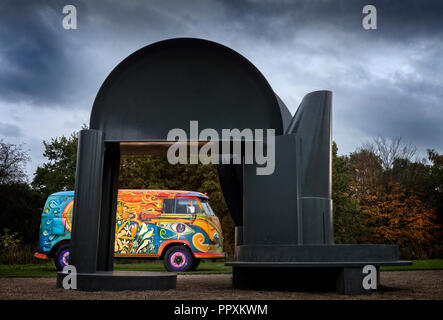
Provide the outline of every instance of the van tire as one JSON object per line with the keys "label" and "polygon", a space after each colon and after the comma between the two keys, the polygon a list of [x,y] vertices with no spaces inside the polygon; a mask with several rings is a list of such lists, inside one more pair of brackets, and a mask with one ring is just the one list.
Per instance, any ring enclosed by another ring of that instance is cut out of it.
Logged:
{"label": "van tire", "polygon": [[191,267],[190,271],[193,271],[197,269],[201,261],[201,259],[194,258],[194,262]]}
{"label": "van tire", "polygon": [[195,258],[193,256],[192,252],[186,247],[182,245],[176,245],[169,248],[166,252],[163,259],[164,265],[167,271],[174,272],[183,272],[190,271],[194,263]]}
{"label": "van tire", "polygon": [[54,257],[54,262],[56,267],[58,271],[62,271],[65,266],[69,264],[69,253],[70,255],[69,249],[69,245],[66,244],[61,246],[56,250]]}

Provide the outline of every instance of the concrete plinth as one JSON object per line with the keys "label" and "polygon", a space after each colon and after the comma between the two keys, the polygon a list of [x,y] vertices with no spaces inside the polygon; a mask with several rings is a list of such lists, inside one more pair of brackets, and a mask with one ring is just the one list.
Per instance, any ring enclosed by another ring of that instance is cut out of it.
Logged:
{"label": "concrete plinth", "polygon": [[337,245],[272,245],[250,246],[245,245],[237,246],[236,261],[224,263],[233,267],[233,284],[235,288],[253,289],[272,289],[298,291],[312,291],[325,292],[336,291],[345,295],[370,294],[374,289],[363,289],[363,279],[366,275],[363,271],[364,266],[371,265],[375,267],[378,289],[380,282],[380,266],[399,265],[411,265],[410,261],[398,261],[398,247],[394,245]]}
{"label": "concrete plinth", "polygon": [[[227,263],[229,265],[233,265],[233,287],[240,289],[273,290],[296,291],[319,292],[331,292],[335,291],[342,294],[351,295],[370,294],[373,290],[363,288],[363,266],[359,267],[355,266],[351,267],[325,266],[320,265],[307,267],[302,265],[298,266],[289,266],[284,267],[280,266],[264,266],[260,267],[243,265],[239,266],[235,264]],[[379,282],[380,276],[379,267],[376,267],[377,273],[377,289],[379,286]]]}
{"label": "concrete plinth", "polygon": [[[88,273],[77,273],[77,289],[84,291],[111,291],[134,290],[167,290],[176,288],[176,274],[163,272],[126,271],[100,271],[102,272]],[[67,274],[58,271],[57,280],[57,288],[63,288],[62,281]]]}

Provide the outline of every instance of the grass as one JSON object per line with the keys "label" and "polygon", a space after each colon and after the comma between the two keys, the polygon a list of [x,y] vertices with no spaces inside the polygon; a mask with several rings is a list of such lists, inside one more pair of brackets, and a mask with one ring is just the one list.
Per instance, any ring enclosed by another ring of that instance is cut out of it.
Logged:
{"label": "grass", "polygon": [[[0,265],[0,277],[56,277],[56,269],[52,261],[44,264],[27,264],[5,265]],[[225,266],[223,262],[202,262],[195,271],[187,272],[180,272],[177,274],[232,274],[232,267]],[[167,272],[162,263],[156,262],[122,263],[117,262],[114,266],[115,270],[147,271]]]}
{"label": "grass", "polygon": [[[179,272],[178,274],[232,274],[232,267],[224,265],[224,262],[201,262],[199,266],[195,271],[185,272]],[[127,263],[123,264],[115,263],[115,270],[120,270],[143,271],[155,271],[166,272],[163,263],[155,262],[144,262],[140,263],[136,263],[129,264]]]}
{"label": "grass", "polygon": [[[44,264],[32,264],[0,265],[0,277],[56,277],[56,270],[52,261]],[[438,270],[443,269],[443,259],[435,259],[433,260],[415,260],[411,266],[392,266],[382,267],[380,271],[398,271],[421,270]],[[160,262],[143,262],[131,263],[117,262],[115,265],[115,270],[149,271],[166,271],[162,263]],[[232,267],[225,266],[223,262],[202,262],[196,271],[178,274],[232,274]]]}
{"label": "grass", "polygon": [[400,271],[421,270],[438,270],[443,269],[443,259],[430,259],[428,260],[414,260],[412,261],[412,265],[408,266],[387,266],[381,267],[381,271]]}
{"label": "grass", "polygon": [[3,265],[5,264],[0,265],[0,277],[56,277],[56,271],[55,267],[53,263],[47,263],[43,264],[21,264]]}

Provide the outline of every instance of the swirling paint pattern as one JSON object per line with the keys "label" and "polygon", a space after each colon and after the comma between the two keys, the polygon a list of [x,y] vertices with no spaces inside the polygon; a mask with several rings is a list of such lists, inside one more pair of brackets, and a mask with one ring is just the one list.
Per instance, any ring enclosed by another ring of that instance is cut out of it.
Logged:
{"label": "swirling paint pattern", "polygon": [[63,210],[62,215],[62,223],[65,228],[68,232],[71,232],[72,224],[72,215],[73,205],[74,201],[72,199],[65,207]]}
{"label": "swirling paint pattern", "polygon": [[[185,214],[162,214],[163,198],[187,197],[195,199],[201,207],[198,194],[194,192],[182,191],[142,190],[119,190],[116,211],[116,232],[114,249],[116,256],[159,256],[166,243],[177,242],[186,243],[195,254],[204,254],[207,258],[212,253],[220,255],[222,251],[222,241],[220,224],[217,218],[201,213],[195,215]],[[72,226],[73,203],[74,192],[65,192],[52,195],[47,199],[42,217],[39,247],[39,253],[48,253],[52,247],[62,240],[69,239]],[[215,237],[216,233],[221,237]]]}
{"label": "swirling paint pattern", "polygon": [[195,248],[199,251],[202,252],[206,252],[214,250],[218,249],[217,248],[217,246],[205,243],[206,237],[201,233],[197,233],[193,235],[192,239],[192,243]]}

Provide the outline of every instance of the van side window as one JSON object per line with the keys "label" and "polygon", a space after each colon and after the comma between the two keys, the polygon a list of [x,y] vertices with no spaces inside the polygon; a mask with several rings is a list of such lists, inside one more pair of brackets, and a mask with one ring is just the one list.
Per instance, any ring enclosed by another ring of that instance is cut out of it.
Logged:
{"label": "van side window", "polygon": [[185,214],[190,213],[188,210],[189,205],[194,207],[194,214],[201,213],[200,207],[195,199],[181,198],[177,198],[176,201],[175,209],[175,213],[180,214]]}
{"label": "van side window", "polygon": [[186,214],[187,212],[187,206],[191,206],[190,205],[189,199],[176,199],[176,209],[175,213],[180,214]]}
{"label": "van side window", "polygon": [[198,200],[193,199],[189,199],[191,203],[192,207],[193,205],[195,209],[195,213],[197,213],[195,214],[202,213],[202,210],[201,210],[199,205],[197,201]]}
{"label": "van side window", "polygon": [[163,213],[174,213],[175,209],[174,211],[175,203],[175,199],[164,199],[163,202]]}
{"label": "van side window", "polygon": [[194,208],[194,213],[202,213],[202,211],[198,203],[195,199],[181,198],[165,198],[167,199],[163,199],[163,208],[162,212],[165,213],[170,213],[185,214],[189,213],[188,208],[188,207],[193,206]]}

